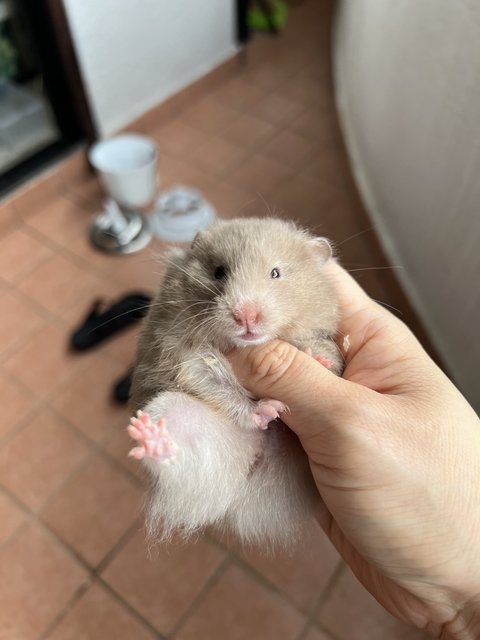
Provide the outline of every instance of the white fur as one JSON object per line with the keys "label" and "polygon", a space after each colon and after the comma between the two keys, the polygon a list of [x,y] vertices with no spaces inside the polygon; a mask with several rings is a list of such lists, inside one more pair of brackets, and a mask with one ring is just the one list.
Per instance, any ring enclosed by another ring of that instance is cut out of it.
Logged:
{"label": "white fur", "polygon": [[[203,403],[183,393],[162,392],[144,408],[155,421],[162,416],[166,418],[168,431],[179,448],[175,460],[167,464],[147,459],[145,463],[153,480],[148,515],[148,525],[151,534],[161,531],[163,537],[167,538],[179,530],[187,536],[209,525],[221,526],[232,531],[244,542],[280,544],[290,544],[313,509],[318,498],[303,450],[294,435],[282,425],[276,424],[266,431],[242,429],[229,422]],[[260,457],[252,470],[252,461]]]}

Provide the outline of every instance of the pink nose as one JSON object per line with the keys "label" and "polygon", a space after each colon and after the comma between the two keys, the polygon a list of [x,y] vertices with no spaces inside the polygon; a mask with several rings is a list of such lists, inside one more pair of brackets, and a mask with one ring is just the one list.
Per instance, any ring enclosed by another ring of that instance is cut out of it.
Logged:
{"label": "pink nose", "polygon": [[259,310],[255,304],[251,303],[246,303],[234,309],[232,312],[233,317],[237,325],[245,327],[252,327],[258,324],[261,318],[261,314]]}

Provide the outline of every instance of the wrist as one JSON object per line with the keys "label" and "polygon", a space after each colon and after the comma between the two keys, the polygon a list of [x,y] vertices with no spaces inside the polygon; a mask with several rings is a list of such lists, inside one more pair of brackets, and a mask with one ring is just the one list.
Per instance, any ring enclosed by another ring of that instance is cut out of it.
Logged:
{"label": "wrist", "polygon": [[440,640],[478,640],[480,637],[480,597],[478,596],[469,601],[457,614],[451,621],[443,625],[442,632],[439,636]]}

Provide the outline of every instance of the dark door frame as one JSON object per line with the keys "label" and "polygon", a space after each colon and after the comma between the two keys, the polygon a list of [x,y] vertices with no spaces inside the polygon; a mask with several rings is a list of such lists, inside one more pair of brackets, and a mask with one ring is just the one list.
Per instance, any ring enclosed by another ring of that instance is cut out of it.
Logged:
{"label": "dark door frame", "polygon": [[29,31],[39,56],[39,65],[44,81],[45,89],[61,133],[61,139],[20,162],[18,165],[0,174],[0,195],[14,188],[27,178],[52,162],[82,141],[92,142],[98,137],[89,106],[72,40],[63,0],[19,0],[23,14],[30,27]]}

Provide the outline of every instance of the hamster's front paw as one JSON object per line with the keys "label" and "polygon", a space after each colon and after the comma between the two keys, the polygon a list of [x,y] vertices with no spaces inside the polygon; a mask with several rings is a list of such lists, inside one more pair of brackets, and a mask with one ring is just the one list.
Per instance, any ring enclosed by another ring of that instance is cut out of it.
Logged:
{"label": "hamster's front paw", "polygon": [[261,429],[267,429],[270,422],[280,417],[280,414],[288,410],[286,405],[277,400],[271,399],[263,399],[258,401],[253,416],[254,423]]}
{"label": "hamster's front paw", "polygon": [[137,442],[137,446],[132,449],[129,453],[130,456],[140,460],[145,457],[149,457],[156,461],[169,462],[173,459],[178,446],[172,441],[167,429],[165,419],[160,417],[155,424],[151,419],[149,414],[138,410],[136,417],[131,417],[128,432],[131,437]]}

